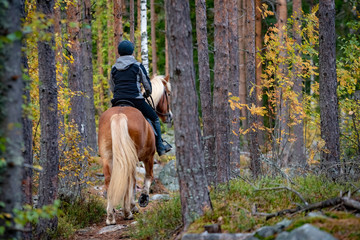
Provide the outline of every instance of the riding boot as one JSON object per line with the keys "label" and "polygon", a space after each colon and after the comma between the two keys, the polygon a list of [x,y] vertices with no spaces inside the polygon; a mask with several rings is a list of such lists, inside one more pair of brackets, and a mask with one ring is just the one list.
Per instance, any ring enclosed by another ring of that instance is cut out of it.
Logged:
{"label": "riding boot", "polygon": [[172,149],[171,145],[165,142],[165,145],[164,142],[161,136],[161,130],[160,121],[158,120],[154,121],[154,123],[153,121],[156,134],[156,146],[159,157],[160,156],[168,152]]}

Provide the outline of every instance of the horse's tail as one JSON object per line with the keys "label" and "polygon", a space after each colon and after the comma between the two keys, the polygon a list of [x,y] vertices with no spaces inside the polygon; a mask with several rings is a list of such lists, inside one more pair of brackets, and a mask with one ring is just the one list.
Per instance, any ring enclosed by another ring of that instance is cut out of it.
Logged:
{"label": "horse's tail", "polygon": [[134,182],[137,160],[138,162],[137,152],[134,143],[129,134],[128,129],[127,118],[125,114],[116,114],[110,118],[111,125],[112,147],[113,156],[113,160],[111,178],[108,190],[108,198],[113,207],[119,204],[121,204],[123,208],[125,204],[130,206],[130,202],[133,191]]}

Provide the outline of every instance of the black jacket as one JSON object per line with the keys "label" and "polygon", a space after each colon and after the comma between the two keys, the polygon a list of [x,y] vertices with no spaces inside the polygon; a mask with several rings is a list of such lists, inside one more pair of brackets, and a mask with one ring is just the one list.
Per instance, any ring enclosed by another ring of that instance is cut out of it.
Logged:
{"label": "black jacket", "polygon": [[143,86],[147,94],[151,94],[152,90],[151,83],[146,71],[144,67],[141,63],[137,62],[135,58],[131,55],[124,56],[120,56],[115,63],[112,68],[111,72],[111,76],[110,87],[113,93],[113,99],[142,99],[141,86]]}

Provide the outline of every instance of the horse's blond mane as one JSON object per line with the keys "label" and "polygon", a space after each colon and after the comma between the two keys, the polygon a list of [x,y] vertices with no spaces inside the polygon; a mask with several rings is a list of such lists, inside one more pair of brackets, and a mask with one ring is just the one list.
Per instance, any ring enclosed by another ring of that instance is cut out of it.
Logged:
{"label": "horse's blond mane", "polygon": [[164,91],[164,82],[166,85],[168,90],[171,92],[171,87],[170,83],[166,81],[164,76],[162,75],[156,75],[158,76],[154,76],[151,80],[152,88],[152,96],[155,106],[158,104]]}

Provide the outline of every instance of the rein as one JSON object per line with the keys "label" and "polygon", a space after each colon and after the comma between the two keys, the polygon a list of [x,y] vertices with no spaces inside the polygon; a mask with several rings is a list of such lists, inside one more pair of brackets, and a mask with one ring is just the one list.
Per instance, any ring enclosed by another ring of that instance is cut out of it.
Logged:
{"label": "rein", "polygon": [[[154,103],[153,99],[151,95],[147,98],[145,98],[147,102],[153,109],[156,113],[162,116],[168,117],[169,116],[170,116],[169,110],[170,108],[167,94],[165,89],[164,88],[164,92],[166,100],[167,106],[167,110],[168,112],[164,114],[165,113],[160,113],[160,112],[156,110],[156,107]],[[149,97],[150,99],[150,100],[148,99]],[[150,101],[151,99],[151,103]]]}

